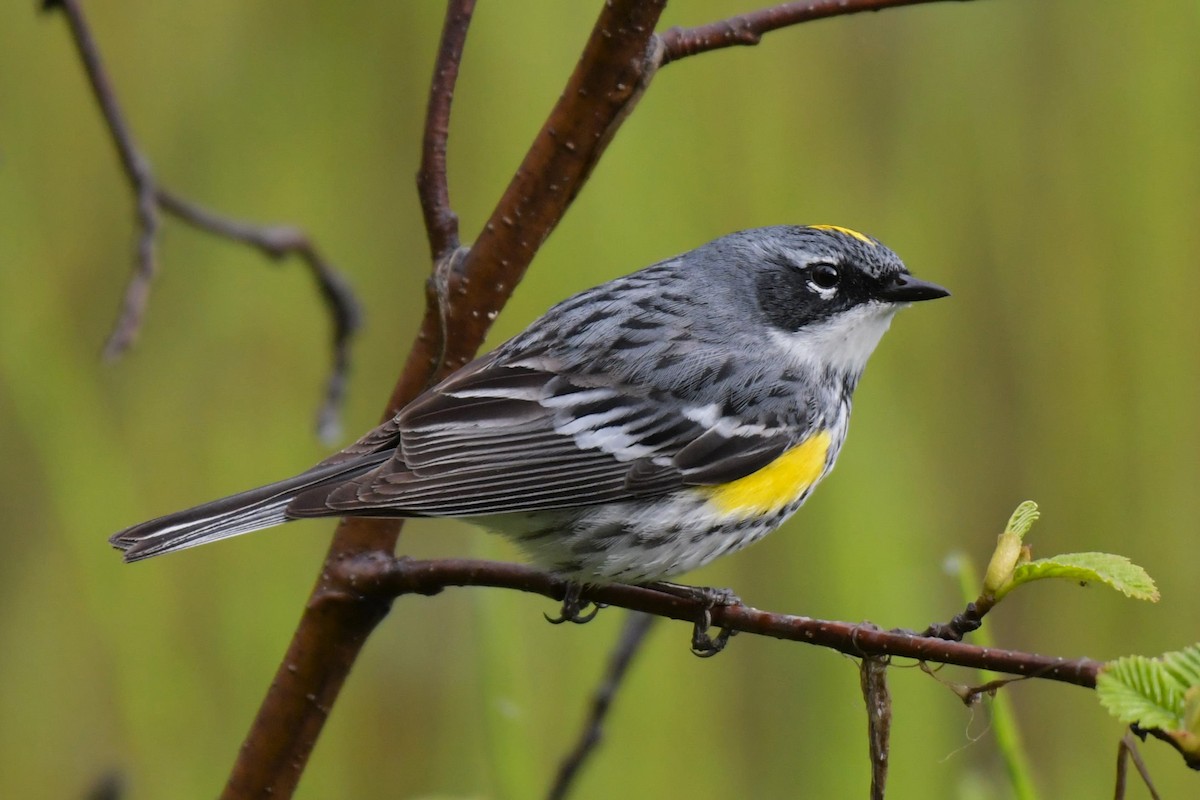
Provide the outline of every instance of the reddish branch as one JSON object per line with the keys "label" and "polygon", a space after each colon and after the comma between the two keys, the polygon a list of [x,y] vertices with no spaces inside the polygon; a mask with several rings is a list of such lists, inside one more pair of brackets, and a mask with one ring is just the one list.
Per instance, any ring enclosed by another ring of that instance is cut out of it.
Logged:
{"label": "reddish branch", "polygon": [[[583,186],[616,131],[646,89],[659,65],[728,46],[756,44],[764,33],[808,20],[939,0],[837,0],[783,4],[697,27],[653,34],[666,0],[608,0],[567,85],[473,247],[461,248],[446,178],[446,145],[453,92],[475,0],[450,0],[431,88],[418,184],[435,270],[420,331],[382,416],[387,419],[424,388],[471,358],[538,250]],[[224,797],[291,796],[330,709],[365,640],[401,593],[431,594],[454,585],[492,586],[537,592],[561,601],[567,585],[557,578],[519,565],[457,560],[419,562],[391,557],[400,531],[399,521],[352,519],[340,523],[299,626],[243,746]],[[154,239],[159,209],[210,232],[250,244],[275,257],[296,252],[308,263],[334,313],[337,364],[329,395],[339,396],[346,342],[357,323],[356,308],[341,281],[302,233],[286,228],[259,228],[219,217],[160,189],[123,121],[76,0],[47,0],[46,7],[60,7],[66,13],[95,93],[137,197],[140,228],[138,265],[111,347],[118,350],[131,341],[139,326],[154,265]],[[977,667],[1092,686],[1098,664],[980,648],[958,642],[730,606],[712,610],[712,623],[723,628],[822,645],[858,656],[897,656]],[[703,610],[694,601],[640,587],[615,585],[588,589],[587,600],[693,622]],[[637,644],[624,648],[609,679],[618,680]],[[601,696],[597,721],[609,699]]]}
{"label": "reddish branch", "polygon": [[[1069,659],[978,646],[900,631],[884,631],[870,624],[832,621],[769,612],[742,605],[711,608],[712,625],[724,629],[823,646],[853,656],[902,657],[1056,681],[1093,689],[1101,663],[1087,658]],[[432,595],[454,586],[477,586],[498,587],[539,594],[561,602],[568,584],[565,580],[524,565],[468,559],[440,559],[423,561],[366,556],[341,564],[345,580],[363,595],[379,594],[390,598],[411,594]],[[581,599],[692,623],[704,612],[704,602],[641,586],[613,584],[585,588]]]}
{"label": "reddish branch", "polygon": [[[614,0],[606,5],[567,87],[475,244],[459,258],[447,258],[438,264],[440,286],[427,294],[427,307],[417,339],[382,416],[386,420],[434,380],[472,358],[492,322],[523,275],[539,245],[558,222],[611,137],[611,128],[644,89],[646,54],[664,0]],[[360,592],[354,570],[344,571],[345,565],[390,559],[401,528],[399,520],[345,519],[338,526],[322,570],[299,625],[242,748],[223,797],[291,796],[329,710],[369,633],[390,609],[390,597]],[[442,46],[434,72],[443,92],[452,92],[462,48]],[[450,108],[447,102],[431,102],[426,124],[425,148],[438,147],[443,138],[429,129],[444,124]],[[430,230],[431,250],[445,252],[445,229]],[[469,14],[447,13],[445,27],[468,25]],[[442,44],[467,34],[444,32]],[[427,210],[425,219],[445,219],[444,214]],[[422,163],[438,164],[438,156],[427,153]],[[440,189],[422,199],[445,197]]]}
{"label": "reddish branch", "polygon": [[333,363],[318,414],[318,433],[327,441],[336,438],[349,363],[349,345],[361,322],[361,311],[347,283],[300,230],[286,226],[258,226],[219,215],[164,189],[156,180],[148,160],[139,149],[119,105],[109,77],[100,58],[99,49],[77,0],[48,0],[42,4],[45,10],[60,9],[66,17],[78,52],[125,173],[134,191],[139,232],[134,272],[124,293],[121,310],[103,351],[107,358],[119,357],[133,344],[141,327],[157,265],[155,252],[160,210],[206,232],[252,246],[274,259],[296,254],[310,270],[333,323]]}
{"label": "reddish branch", "polygon": [[[469,252],[455,266],[447,280],[449,304],[446,327],[454,333],[438,375],[446,374],[470,360],[539,248],[559,222],[604,151],[617,126],[633,108],[654,72],[647,54],[655,25],[666,0],[613,0],[607,3],[561,96]],[[417,345],[412,360],[428,361],[432,355]]]}
{"label": "reddish branch", "polygon": [[753,46],[759,43],[763,34],[786,27],[817,19],[933,2],[942,2],[946,0],[819,0],[815,2],[789,2],[691,28],[671,28],[660,36],[663,45],[662,64],[701,53],[733,46]]}
{"label": "reddish branch", "polygon": [[427,108],[421,163],[417,178],[417,187],[434,264],[441,262],[459,246],[458,219],[450,206],[446,158],[450,112],[463,49],[475,5],[475,0],[449,0]]}

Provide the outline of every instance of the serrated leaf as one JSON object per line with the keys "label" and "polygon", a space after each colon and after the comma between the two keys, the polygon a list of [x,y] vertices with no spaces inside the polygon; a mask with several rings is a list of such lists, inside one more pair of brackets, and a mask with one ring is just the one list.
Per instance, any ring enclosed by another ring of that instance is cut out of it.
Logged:
{"label": "serrated leaf", "polygon": [[1155,584],[1146,571],[1123,556],[1106,553],[1091,552],[1086,553],[1062,554],[1021,564],[1015,568],[1011,585],[1006,587],[1006,592],[1019,585],[1041,579],[1056,578],[1080,582],[1097,582],[1119,591],[1129,597],[1136,599],[1157,602],[1160,596]]}
{"label": "serrated leaf", "polygon": [[1030,500],[1026,500],[1019,504],[1011,516],[1005,530],[1005,534],[1013,534],[1022,540],[1034,523],[1041,516],[1036,503]]}
{"label": "serrated leaf", "polygon": [[1188,733],[1194,736],[1200,736],[1200,685],[1194,685],[1185,692],[1184,700],[1183,727]]}
{"label": "serrated leaf", "polygon": [[1180,651],[1169,652],[1162,656],[1162,662],[1169,673],[1184,686],[1191,687],[1200,687],[1200,645],[1193,645]]}
{"label": "serrated leaf", "polygon": [[1200,770],[1200,684],[1197,680],[1200,676],[1200,645],[1193,645],[1181,651],[1166,653],[1157,660],[1135,655],[1119,659],[1104,665],[1097,677],[1097,694],[1103,706],[1120,721],[1159,730],[1172,740],[1192,768]]}
{"label": "serrated leaf", "polygon": [[1097,693],[1101,703],[1110,713],[1123,723],[1135,723],[1144,728],[1155,728],[1166,731],[1178,730],[1183,726],[1183,689],[1167,670],[1162,662],[1141,656],[1129,656],[1107,663],[1097,677]]}

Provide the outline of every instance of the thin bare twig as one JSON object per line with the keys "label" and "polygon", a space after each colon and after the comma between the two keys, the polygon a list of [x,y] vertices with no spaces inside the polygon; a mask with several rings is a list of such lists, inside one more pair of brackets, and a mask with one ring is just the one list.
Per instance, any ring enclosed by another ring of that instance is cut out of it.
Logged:
{"label": "thin bare twig", "polygon": [[433,263],[433,270],[426,287],[427,308],[438,310],[438,354],[432,362],[434,373],[444,364],[449,335],[450,279],[468,250],[460,246],[458,219],[450,204],[446,157],[451,108],[463,50],[474,10],[476,0],[448,0],[445,18],[428,99],[422,146],[422,157],[416,184]]}
{"label": "thin bare twig", "polygon": [[[994,698],[998,698],[999,690],[1015,682],[1027,680],[1039,676],[1028,674],[1015,677],[994,679],[981,684],[974,685],[961,682],[948,680],[940,676],[936,669],[929,667],[927,663],[923,662],[919,665],[921,670],[957,696],[966,706],[971,707],[977,704],[984,695]],[[928,637],[932,634],[922,633],[921,637]]]}
{"label": "thin bare twig", "polygon": [[255,225],[221,215],[196,204],[158,186],[155,197],[163,210],[196,228],[255,248],[276,261],[293,254],[305,264],[313,278],[331,319],[333,362],[318,415],[317,430],[323,441],[332,442],[340,436],[340,412],[344,399],[350,363],[350,345],[362,322],[361,308],[348,282],[321,253],[304,231],[288,225]]}
{"label": "thin bare twig", "polygon": [[[610,584],[584,587],[581,600],[643,612],[692,624],[708,609],[713,627],[821,646],[856,657],[889,656],[982,669],[1093,688],[1102,663],[1086,658],[1071,659],[979,646],[893,630],[882,630],[868,623],[851,623],[769,612],[742,605],[707,607],[703,600],[660,591],[650,587],[622,584]],[[564,579],[521,564],[469,559],[414,560],[405,558],[387,559],[370,554],[346,559],[333,568],[345,572],[341,579],[352,584],[359,597],[380,595],[388,598],[411,594],[432,595],[454,586],[487,586],[536,593],[561,602],[570,583]]]}
{"label": "thin bare twig", "polygon": [[[539,249],[578,194],[621,123],[637,104],[653,76],[655,67],[653,30],[666,0],[610,0],[604,6],[577,65],[558,100],[470,251],[456,265],[446,281],[449,303],[444,323],[455,331],[456,342],[447,343],[442,374],[467,363]],[[432,360],[427,348],[417,347],[413,357]],[[431,339],[435,332],[422,330]]]}
{"label": "thin bare twig", "polygon": [[561,763],[554,782],[547,796],[548,800],[561,800],[567,796],[582,766],[602,740],[602,726],[616,694],[633,659],[642,645],[656,618],[652,615],[634,611],[628,614],[617,643],[610,656],[607,670],[591,701],[590,712],[576,745]]}
{"label": "thin bare twig", "polygon": [[[470,359],[538,249],[582,187],[612,137],[645,90],[659,64],[719,47],[751,43],[744,32],[725,38],[699,30],[666,33],[661,41],[652,35],[666,0],[610,0],[605,4],[575,72],[472,249],[460,250],[445,175],[445,150],[451,95],[474,2],[450,0],[437,71],[431,91],[420,190],[436,268],[444,268],[442,293],[431,292],[421,330],[382,416],[389,418],[428,383]],[[351,519],[341,522],[295,635],[240,753],[223,796],[228,797],[290,796],[337,694],[368,635],[389,610],[392,596],[382,585],[366,590],[381,566],[388,569],[401,524],[394,520]],[[817,641],[857,636],[858,644],[883,647],[913,638],[835,622],[807,628],[796,620],[740,608],[714,610],[713,623],[729,628],[762,626],[766,635]],[[153,200],[191,223],[227,235],[239,226],[181,201],[155,187],[149,168],[126,157],[137,152],[116,108],[96,91],[139,201]],[[326,264],[301,234],[284,249],[302,254],[316,273],[328,300],[344,296]],[[634,587],[607,587],[613,592],[669,604],[655,612],[694,622],[697,610],[678,599]],[[133,298],[129,329],[136,334],[149,278],[136,276],[128,296]],[[760,23],[753,14],[748,25],[765,31],[804,20],[800,14],[784,20],[789,4]],[[279,229],[267,228],[254,235],[234,236],[271,252],[280,246]],[[543,593],[562,595],[562,582],[531,570],[518,580],[540,582]],[[862,10],[863,3],[846,0],[812,18]],[[61,7],[81,25],[77,0],[47,0],[46,7]],[[142,215],[143,240],[153,246],[153,222]],[[1037,666],[1052,675],[1071,668],[1065,661]],[[335,315],[339,330],[353,328],[354,314]],[[936,660],[932,647],[953,648],[955,643],[909,649]],[[462,562],[434,562],[452,573]],[[879,8],[927,0],[871,3]],[[94,43],[81,42],[80,49],[95,55]],[[679,49],[663,54],[673,36]],[[153,270],[153,249],[144,261]]]}
{"label": "thin bare twig", "polygon": [[1132,733],[1127,732],[1120,741],[1118,749],[1117,770],[1117,776],[1115,788],[1115,800],[1124,800],[1126,789],[1128,760],[1132,760],[1139,774],[1147,788],[1153,800],[1161,800],[1137,747],[1137,742]]}
{"label": "thin bare twig", "polygon": [[302,230],[287,226],[257,226],[214,213],[163,188],[156,180],[149,162],[138,147],[117,100],[97,45],[78,0],[45,0],[43,10],[61,10],[66,18],[77,50],[135,198],[139,231],[134,271],[123,296],[121,311],[103,350],[105,358],[118,358],[132,345],[141,329],[149,296],[150,285],[157,271],[156,239],[160,224],[160,210],[206,232],[255,247],[275,260],[293,254],[302,259],[312,273],[333,322],[333,363],[317,418],[317,430],[322,439],[332,442],[338,435],[338,422],[348,372],[350,343],[361,322],[361,310],[347,282],[319,252]]}
{"label": "thin bare twig", "polygon": [[889,660],[885,657],[869,656],[862,659],[860,666],[860,685],[867,711],[869,748],[871,771],[870,797],[874,800],[884,800],[888,771],[889,744],[892,719],[892,703],[886,675]]}
{"label": "thin bare twig", "polygon": [[159,223],[155,181],[149,163],[138,149],[119,105],[110,79],[101,61],[98,46],[77,0],[48,0],[42,7],[47,10],[61,9],[64,14],[93,92],[108,126],[122,166],[134,190],[139,231],[134,272],[124,296],[120,313],[103,351],[106,359],[118,358],[133,342],[140,328],[148,297],[150,283],[156,272],[155,243]]}
{"label": "thin bare twig", "polygon": [[446,156],[451,107],[462,55],[476,0],[451,0],[447,4],[446,16],[429,95],[423,140],[421,165],[417,177],[417,187],[434,264],[442,261],[459,246],[458,219],[451,207],[448,186]]}
{"label": "thin bare twig", "polygon": [[661,34],[662,52],[661,66],[683,58],[718,49],[735,46],[753,46],[758,44],[765,33],[817,19],[933,2],[943,2],[947,0],[809,0],[805,2],[789,2],[691,28],[674,27]]}

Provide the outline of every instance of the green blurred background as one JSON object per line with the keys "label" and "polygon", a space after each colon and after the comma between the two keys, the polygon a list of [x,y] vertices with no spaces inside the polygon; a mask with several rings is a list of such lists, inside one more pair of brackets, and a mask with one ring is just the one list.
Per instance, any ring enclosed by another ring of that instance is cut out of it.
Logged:
{"label": "green blurred background", "polygon": [[[665,68],[495,326],[497,344],[561,297],[736,229],[776,223],[833,222],[871,232],[900,252],[917,274],[953,288],[954,299],[901,314],[857,393],[854,431],[833,476],[783,532],[688,579],[732,588],[760,608],[912,628],[950,617],[962,604],[943,562],[954,551],[984,560],[1014,505],[1033,497],[1045,513],[1032,538],[1038,554],[1099,549],[1127,554],[1157,577],[1164,600],[1152,607],[1101,589],[1041,584],[1019,592],[988,621],[1000,645],[1068,656],[1156,653],[1200,640],[1200,582],[1195,578],[1200,506],[1200,219],[1200,14],[1196,2],[999,1],[925,6],[810,24],[768,36],[760,47],[720,51]],[[328,453],[311,431],[327,360],[327,321],[304,271],[165,221],[150,311],[136,349],[116,365],[98,360],[131,265],[133,206],[61,18],[38,14],[32,1],[0,4],[0,796],[79,797],[104,774],[121,774],[132,798],[194,798],[217,794],[299,616],[333,526],[306,523],[126,568],[103,540],[118,527],[296,471]],[[347,274],[367,307],[368,326],[357,344],[343,442],[375,423],[418,323],[428,256],[413,187],[426,89],[442,15],[441,3],[166,3],[86,3],[130,122],[165,185],[233,216],[302,224]],[[488,589],[401,600],[366,648],[315,750],[300,797],[540,797],[574,738],[622,616],[612,609],[585,627],[545,625],[552,602]],[[868,785],[865,724],[854,663],[824,650],[744,636],[716,660],[690,656],[685,625],[660,623],[615,705],[605,744],[584,774],[576,797],[863,797]],[[572,69],[599,3],[483,2],[470,35],[451,127],[451,188],[466,240],[479,228]],[[1009,797],[986,710],[971,711],[917,669],[895,669],[891,797]],[[1031,681],[1011,688],[1044,797],[1108,797],[1120,727],[1080,688]],[[504,542],[452,523],[415,523],[401,540],[404,553],[517,558]],[[1163,745],[1143,750],[1165,797],[1195,796],[1198,782]],[[662,25],[706,23],[755,4],[698,0],[669,7]]]}

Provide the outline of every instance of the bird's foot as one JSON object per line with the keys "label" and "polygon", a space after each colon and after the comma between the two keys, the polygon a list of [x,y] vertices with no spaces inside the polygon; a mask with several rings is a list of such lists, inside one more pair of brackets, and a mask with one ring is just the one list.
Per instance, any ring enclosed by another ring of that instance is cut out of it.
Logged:
{"label": "bird's foot", "polygon": [[582,599],[583,584],[572,581],[567,583],[567,586],[558,617],[553,617],[543,614],[549,623],[557,625],[568,621],[577,624],[585,624],[595,618],[599,611],[605,605]]}
{"label": "bird's foot", "polygon": [[691,652],[698,657],[709,658],[719,653],[725,648],[730,638],[738,632],[731,628],[721,628],[715,638],[710,635],[709,631],[711,627],[711,608],[705,608],[694,624],[691,643]]}
{"label": "bird's foot", "polygon": [[732,590],[725,588],[697,587],[666,582],[656,582],[647,586],[658,591],[701,603],[703,608],[694,623],[691,644],[691,649],[694,655],[704,658],[711,657],[722,651],[736,630],[722,627],[715,637],[709,634],[712,618],[712,608],[741,605],[741,600]]}

